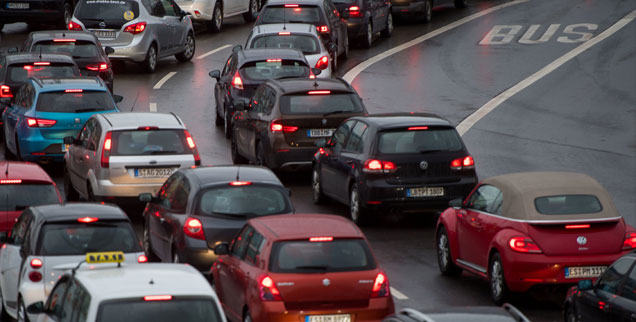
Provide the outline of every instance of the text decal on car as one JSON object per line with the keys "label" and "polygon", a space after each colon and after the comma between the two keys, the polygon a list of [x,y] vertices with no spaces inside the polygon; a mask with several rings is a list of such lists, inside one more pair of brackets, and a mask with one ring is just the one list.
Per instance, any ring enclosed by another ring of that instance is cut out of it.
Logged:
{"label": "text decal on car", "polygon": [[124,253],[120,251],[114,252],[98,252],[86,253],[86,262],[91,264],[100,263],[120,263],[124,261]]}

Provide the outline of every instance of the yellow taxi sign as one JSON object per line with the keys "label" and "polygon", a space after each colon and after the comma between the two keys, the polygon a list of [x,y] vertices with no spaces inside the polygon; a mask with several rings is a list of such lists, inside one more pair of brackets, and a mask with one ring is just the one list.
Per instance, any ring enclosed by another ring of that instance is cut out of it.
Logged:
{"label": "yellow taxi sign", "polygon": [[125,257],[123,252],[119,251],[115,251],[113,252],[96,252],[86,253],[86,262],[90,264],[103,263],[120,263],[124,262]]}

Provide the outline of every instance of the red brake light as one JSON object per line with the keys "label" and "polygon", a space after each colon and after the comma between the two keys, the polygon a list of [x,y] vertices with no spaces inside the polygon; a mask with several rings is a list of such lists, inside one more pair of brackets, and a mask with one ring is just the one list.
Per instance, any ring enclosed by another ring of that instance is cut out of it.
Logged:
{"label": "red brake light", "polygon": [[316,90],[312,91],[309,91],[308,94],[311,95],[326,95],[331,94],[331,91],[327,90]]}
{"label": "red brake light", "polygon": [[515,251],[523,253],[542,253],[542,251],[539,247],[531,238],[527,237],[520,237],[518,236],[510,238],[509,243],[510,248]]}
{"label": "red brake light", "polygon": [[287,8],[296,8],[300,6],[297,4],[285,4],[284,7]]}
{"label": "red brake light", "polygon": [[267,59],[266,62],[282,62],[282,59]]}
{"label": "red brake light", "polygon": [[77,218],[78,222],[87,223],[97,222],[98,220],[98,218],[94,217],[84,217],[80,218]]}
{"label": "red brake light", "polygon": [[329,29],[327,25],[321,25],[323,26],[318,26],[316,27],[318,32],[323,33],[328,33],[329,31]]}
{"label": "red brake light", "polygon": [[291,32],[278,32],[278,35],[284,36],[287,35],[291,35]]}
{"label": "red brake light", "polygon": [[42,275],[40,272],[36,271],[31,271],[28,276],[29,276],[29,279],[33,282],[38,282],[42,280]]}
{"label": "red brake light", "polygon": [[280,123],[279,124],[280,120],[275,120],[270,124],[270,128],[271,132],[277,132],[292,133],[298,130],[298,126],[292,126],[284,125]]}
{"label": "red brake light", "polygon": [[158,130],[160,128],[156,126],[141,126],[137,128],[137,130],[144,131],[154,130]]}
{"label": "red brake light", "polygon": [[83,89],[67,89],[66,88],[65,93],[82,93],[83,91]]}
{"label": "red brake light", "polygon": [[101,167],[104,168],[108,168],[109,166],[109,161],[110,153],[112,145],[112,131],[111,133],[110,131],[106,133],[103,146],[101,158]]}
{"label": "red brake light", "polygon": [[70,21],[68,25],[68,30],[83,30],[81,26],[78,24],[72,21]]}
{"label": "red brake light", "polygon": [[470,156],[466,156],[466,157],[453,160],[450,166],[452,170],[465,170],[474,169],[474,159]]}
{"label": "red brake light", "polygon": [[260,288],[260,296],[261,300],[268,301],[281,301],[282,299],[279,291],[276,287],[274,282],[272,278],[268,276],[264,276],[261,280],[259,284]]}
{"label": "red brake light", "polygon": [[1,179],[0,182],[0,184],[21,184],[22,182],[22,180],[20,179]]}
{"label": "red brake light", "polygon": [[363,15],[363,14],[358,6],[352,6],[348,8],[349,12],[349,16],[352,17],[362,17]]}
{"label": "red brake light", "polygon": [[170,295],[153,295],[151,296],[144,296],[144,301],[159,301],[172,300],[172,296]]}
{"label": "red brake light", "polygon": [[381,271],[376,277],[372,290],[371,295],[372,298],[382,297],[386,297],[390,295],[389,288],[389,283],[387,278]]}
{"label": "red brake light", "polygon": [[101,64],[94,65],[90,65],[86,66],[86,69],[93,71],[101,71],[108,70],[108,64],[106,63],[99,63]]}
{"label": "red brake light", "polygon": [[33,258],[30,263],[30,265],[33,269],[37,269],[42,267],[43,265],[43,263],[41,259],[37,258]]}
{"label": "red brake light", "polygon": [[144,263],[148,262],[148,259],[146,255],[139,255],[138,258],[138,263]]}
{"label": "red brake light", "polygon": [[581,224],[577,225],[566,225],[565,228],[568,229],[581,229],[590,228],[590,225],[588,224]]}
{"label": "red brake light", "polygon": [[201,162],[199,153],[195,143],[191,135],[188,130],[184,130],[184,133],[186,137],[186,142],[191,150],[192,153],[194,157],[195,165],[199,166]]}
{"label": "red brake light", "polygon": [[636,232],[630,232],[626,233],[623,245],[622,250],[626,250],[635,249],[636,247]]}
{"label": "red brake light", "polygon": [[55,39],[52,41],[57,42],[76,42],[76,39],[64,38],[60,38],[62,39]]}
{"label": "red brake light", "polygon": [[51,127],[56,124],[57,121],[55,120],[40,119],[34,118],[27,118],[27,123],[28,127],[33,127],[46,128]]}
{"label": "red brake light", "polygon": [[243,90],[244,88],[242,80],[238,71],[237,70],[234,76],[233,76],[231,84],[234,88],[238,89]]}
{"label": "red brake light", "polygon": [[7,85],[0,85],[0,98],[12,98],[13,96],[10,87]]}
{"label": "red brake light", "polygon": [[428,130],[428,126],[416,126],[414,127],[410,127],[406,129],[410,131],[415,130]]}
{"label": "red brake light", "polygon": [[229,185],[234,186],[241,186],[250,185],[253,183],[249,181],[232,181],[234,182],[230,182]]}
{"label": "red brake light", "polygon": [[184,225],[184,231],[187,236],[191,237],[196,239],[205,240],[205,237],[202,224],[201,221],[195,218],[187,218]]}
{"label": "red brake light", "polygon": [[333,237],[329,237],[325,236],[323,237],[313,237],[309,238],[309,241],[312,242],[329,242],[333,241]]}
{"label": "red brake light", "polygon": [[124,32],[128,32],[132,34],[138,34],[142,32],[146,29],[146,22],[137,22],[139,23],[132,24],[125,27]]}
{"label": "red brake light", "polygon": [[34,62],[33,65],[38,66],[49,66],[50,64],[50,62]]}
{"label": "red brake light", "polygon": [[397,171],[397,167],[394,162],[388,161],[384,161],[373,159],[368,159],[364,163],[362,171],[369,173],[391,173]]}
{"label": "red brake light", "polygon": [[327,69],[329,65],[329,57],[327,56],[322,56],[317,62],[315,66],[315,68],[317,68],[323,70]]}

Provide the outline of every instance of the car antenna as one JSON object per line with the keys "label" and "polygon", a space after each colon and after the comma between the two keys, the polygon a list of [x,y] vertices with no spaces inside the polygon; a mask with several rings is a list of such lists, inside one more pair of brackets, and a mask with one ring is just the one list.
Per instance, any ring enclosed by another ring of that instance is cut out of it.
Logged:
{"label": "car antenna", "polygon": [[5,175],[8,176],[9,172],[9,163],[7,163],[6,170],[5,171]]}
{"label": "car antenna", "polygon": [[236,181],[240,181],[239,180],[240,166],[240,164],[237,169],[236,180]]}

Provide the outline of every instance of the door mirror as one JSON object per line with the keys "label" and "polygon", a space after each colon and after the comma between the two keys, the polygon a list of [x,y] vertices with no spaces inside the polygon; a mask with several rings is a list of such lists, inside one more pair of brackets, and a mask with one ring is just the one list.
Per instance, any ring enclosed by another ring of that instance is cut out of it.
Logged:
{"label": "door mirror", "polygon": [[582,280],[578,281],[578,288],[580,291],[584,291],[593,289],[593,285],[592,280]]}
{"label": "door mirror", "polygon": [[322,70],[317,68],[312,68],[311,70],[314,75],[317,76],[321,74]]}
{"label": "door mirror", "polygon": [[77,139],[72,136],[66,136],[68,137],[64,137],[63,140],[64,144],[73,145],[77,145]]}
{"label": "door mirror", "polygon": [[151,193],[140,193],[138,197],[141,202],[149,203],[149,202],[151,203],[155,201],[155,199],[152,195]]}
{"label": "door mirror", "polygon": [[104,50],[107,56],[108,55],[113,54],[115,52],[114,48],[110,47],[111,46],[106,46],[104,49]]}
{"label": "door mirror", "polygon": [[337,52],[338,48],[337,44],[336,44],[332,42],[328,44],[328,50],[332,52]]}
{"label": "door mirror", "polygon": [[238,99],[233,101],[233,106],[235,111],[244,111],[246,106],[245,102],[242,100]]}
{"label": "door mirror", "polygon": [[243,49],[242,45],[238,45],[234,47],[233,46],[232,52],[235,53]]}
{"label": "door mirror", "polygon": [[119,95],[112,95],[113,99],[115,103],[121,103],[119,102],[123,101],[123,96]]}
{"label": "door mirror", "polygon": [[8,232],[0,232],[0,243],[7,243],[9,240]]}
{"label": "door mirror", "polygon": [[220,255],[225,255],[229,254],[229,247],[228,243],[223,243],[219,244],[214,247],[214,251],[217,256]]}
{"label": "door mirror", "polygon": [[209,74],[210,77],[216,79],[217,83],[220,79],[220,71],[218,70],[212,70],[214,71],[210,71]]}
{"label": "door mirror", "polygon": [[462,208],[463,200],[461,198],[457,198],[455,199],[454,199],[449,202],[449,206],[450,206],[457,209]]}
{"label": "door mirror", "polygon": [[44,313],[44,303],[41,301],[39,301],[28,306],[26,310],[28,314],[39,314]]}
{"label": "door mirror", "polygon": [[320,139],[315,142],[315,145],[320,148],[323,148],[327,146],[327,139],[323,139],[325,138],[321,139]]}

